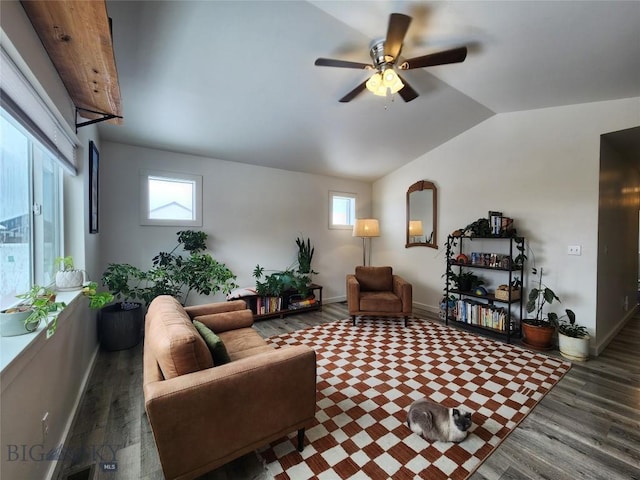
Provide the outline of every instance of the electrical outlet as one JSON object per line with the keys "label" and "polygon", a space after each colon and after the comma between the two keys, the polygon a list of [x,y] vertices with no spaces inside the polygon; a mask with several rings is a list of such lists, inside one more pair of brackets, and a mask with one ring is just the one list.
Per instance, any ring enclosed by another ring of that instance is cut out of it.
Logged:
{"label": "electrical outlet", "polygon": [[42,420],[42,443],[44,444],[49,431],[49,414],[50,413],[46,412],[43,417]]}
{"label": "electrical outlet", "polygon": [[581,246],[579,245],[572,245],[568,246],[568,255],[573,255],[580,256],[581,254]]}

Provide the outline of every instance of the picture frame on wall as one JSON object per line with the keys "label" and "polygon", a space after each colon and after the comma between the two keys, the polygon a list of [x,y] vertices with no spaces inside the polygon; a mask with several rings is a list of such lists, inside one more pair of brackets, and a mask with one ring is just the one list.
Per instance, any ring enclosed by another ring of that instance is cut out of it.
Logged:
{"label": "picture frame on wall", "polygon": [[89,233],[94,234],[98,233],[99,227],[99,152],[94,142],[90,140],[89,147]]}

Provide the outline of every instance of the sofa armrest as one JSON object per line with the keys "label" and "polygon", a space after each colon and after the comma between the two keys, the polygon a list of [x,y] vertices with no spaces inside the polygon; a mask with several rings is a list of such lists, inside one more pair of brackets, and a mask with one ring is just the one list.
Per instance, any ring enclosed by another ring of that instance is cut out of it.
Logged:
{"label": "sofa armrest", "polygon": [[217,302],[207,304],[188,306],[183,308],[192,319],[197,316],[242,310],[246,309],[247,307],[246,303],[242,300],[237,300],[233,301]]}
{"label": "sofa armrest", "polygon": [[353,312],[359,311],[360,285],[355,275],[353,274],[348,274],[346,278],[347,301],[348,311]]}
{"label": "sofa armrest", "polygon": [[304,346],[293,346],[262,353],[226,364],[166,380],[151,382],[144,386],[145,407],[161,458],[172,458],[172,468],[179,472],[186,465],[210,462],[253,444],[265,445],[274,434],[286,435],[290,431],[310,425],[315,415],[316,395],[316,357],[314,349]]}
{"label": "sofa armrest", "polygon": [[393,292],[401,299],[402,303],[403,312],[412,312],[412,284],[408,282],[401,277],[397,275],[393,275]]}

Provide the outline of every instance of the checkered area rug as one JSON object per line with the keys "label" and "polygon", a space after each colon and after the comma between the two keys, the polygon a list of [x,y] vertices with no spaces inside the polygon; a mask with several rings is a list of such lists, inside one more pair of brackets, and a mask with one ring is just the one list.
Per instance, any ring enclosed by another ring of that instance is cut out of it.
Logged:
{"label": "checkered area rug", "polygon": [[[270,473],[278,480],[327,479],[466,479],[479,466],[570,368],[570,363],[429,321],[413,319],[404,327],[401,320],[363,318],[355,326],[347,319],[273,337],[268,340],[277,347],[302,344],[312,347],[317,352],[317,409],[314,425],[307,429],[304,452],[297,452],[295,433],[259,451]],[[461,443],[430,442],[412,433],[406,423],[407,408],[415,400],[424,396],[449,407],[462,406],[472,412],[473,424],[466,439]]]}

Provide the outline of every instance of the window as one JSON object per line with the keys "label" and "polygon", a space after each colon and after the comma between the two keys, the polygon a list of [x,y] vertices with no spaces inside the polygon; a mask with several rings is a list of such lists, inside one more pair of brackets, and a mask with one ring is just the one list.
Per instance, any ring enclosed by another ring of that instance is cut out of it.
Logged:
{"label": "window", "polygon": [[55,270],[54,259],[61,255],[62,235],[63,228],[61,212],[62,192],[62,172],[59,162],[50,151],[31,135],[3,109],[0,110],[0,310],[17,303],[15,296],[28,290],[32,284],[49,285],[53,283]]}
{"label": "window", "polygon": [[352,229],[355,222],[356,202],[357,195],[352,193],[334,192],[329,192],[329,228],[334,229]]}
{"label": "window", "polygon": [[202,226],[202,177],[200,176],[178,173],[145,170],[140,172],[140,221],[141,225],[192,226]]}

